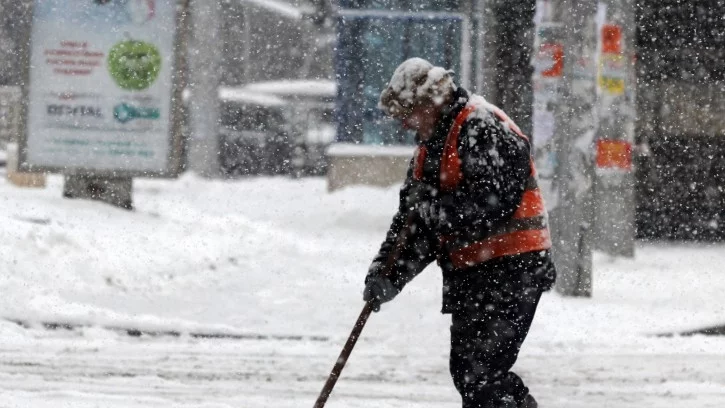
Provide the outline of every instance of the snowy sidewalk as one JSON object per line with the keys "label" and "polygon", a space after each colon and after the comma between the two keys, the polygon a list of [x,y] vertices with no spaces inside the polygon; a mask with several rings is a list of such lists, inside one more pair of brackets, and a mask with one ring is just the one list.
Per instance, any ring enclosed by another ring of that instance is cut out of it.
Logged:
{"label": "snowy sidewalk", "polygon": [[[293,180],[272,178],[233,182],[207,181],[187,176],[177,181],[139,181],[135,187],[136,212],[129,213],[96,203],[60,199],[61,180],[51,176],[48,190],[19,190],[0,179],[0,317],[37,322],[47,321],[134,328],[155,331],[172,330],[244,334],[247,341],[203,340],[184,337],[132,338],[96,328],[51,332],[23,329],[11,323],[0,323],[0,407],[273,407],[305,407],[313,403],[361,307],[362,279],[384,233],[397,203],[397,189],[354,188],[328,195],[322,179]],[[614,260],[596,255],[593,299],[564,299],[553,293],[545,295],[517,367],[543,407],[725,407],[725,337],[660,337],[654,335],[725,324],[725,245],[641,244],[635,260]],[[440,314],[440,275],[433,266],[410,285],[398,299],[372,318],[329,403],[328,407],[457,407],[459,400],[447,374],[448,318]]]}
{"label": "snowy sidewalk", "polygon": [[[0,406],[7,407],[260,407],[312,407],[340,344],[329,343],[273,341],[191,341],[187,339],[137,339],[115,336],[99,329],[73,333],[12,332],[6,327],[0,348]],[[631,350],[600,354],[590,348],[549,350],[544,354],[524,352],[518,365],[518,371],[529,383],[543,407],[579,408],[624,407],[721,407],[725,397],[725,372],[721,354],[703,351],[685,352],[673,339],[670,352],[651,352]],[[443,349],[429,350],[428,354],[405,351],[380,353],[374,342],[362,341],[328,403],[330,408],[395,407],[437,407],[454,408],[460,405],[447,373]],[[701,341],[703,349],[718,344]]]}

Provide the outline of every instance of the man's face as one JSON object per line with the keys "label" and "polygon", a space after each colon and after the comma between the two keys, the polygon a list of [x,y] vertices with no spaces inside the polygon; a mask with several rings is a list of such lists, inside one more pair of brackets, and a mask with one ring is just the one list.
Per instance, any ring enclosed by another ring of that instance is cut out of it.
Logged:
{"label": "man's face", "polygon": [[412,111],[401,117],[401,121],[404,128],[417,131],[423,140],[425,140],[431,135],[438,118],[439,108],[431,103],[424,104],[419,104],[413,107]]}

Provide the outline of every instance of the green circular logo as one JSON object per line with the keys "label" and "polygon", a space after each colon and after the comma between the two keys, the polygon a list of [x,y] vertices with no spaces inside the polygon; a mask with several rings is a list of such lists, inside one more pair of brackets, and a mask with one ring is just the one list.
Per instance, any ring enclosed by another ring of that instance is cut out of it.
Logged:
{"label": "green circular logo", "polygon": [[150,43],[142,41],[132,40],[125,40],[118,43],[111,48],[108,58],[108,65],[111,76],[119,87],[125,90],[143,90],[152,85],[159,75],[162,62],[160,53],[157,47]]}

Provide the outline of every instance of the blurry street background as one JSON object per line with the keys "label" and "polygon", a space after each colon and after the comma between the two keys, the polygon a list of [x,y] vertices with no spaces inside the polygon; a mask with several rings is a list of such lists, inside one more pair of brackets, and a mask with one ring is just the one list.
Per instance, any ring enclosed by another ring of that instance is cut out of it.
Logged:
{"label": "blurry street background", "polygon": [[[543,408],[725,407],[725,10],[725,0],[336,0],[85,0],[82,6],[59,1],[0,0],[0,407],[312,407],[362,306],[363,279],[397,207],[399,186],[414,149],[412,137],[375,108],[380,91],[399,62],[417,55],[455,70],[458,82],[503,108],[530,136],[553,225],[560,284],[544,296],[516,367]],[[461,402],[448,374],[449,316],[440,314],[441,272],[432,265],[394,301],[372,317],[327,405],[332,407],[457,407]],[[141,83],[119,74],[113,54],[93,41],[116,41],[157,64]],[[97,11],[117,13],[103,21]]]}

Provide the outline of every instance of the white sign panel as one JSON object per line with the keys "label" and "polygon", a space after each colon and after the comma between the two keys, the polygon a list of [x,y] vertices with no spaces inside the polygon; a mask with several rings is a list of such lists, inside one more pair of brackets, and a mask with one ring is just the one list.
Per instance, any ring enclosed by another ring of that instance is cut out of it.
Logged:
{"label": "white sign panel", "polygon": [[175,0],[34,0],[31,52],[25,164],[42,168],[99,171],[165,173],[169,168],[171,145],[173,72],[176,23]]}

